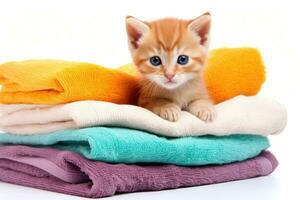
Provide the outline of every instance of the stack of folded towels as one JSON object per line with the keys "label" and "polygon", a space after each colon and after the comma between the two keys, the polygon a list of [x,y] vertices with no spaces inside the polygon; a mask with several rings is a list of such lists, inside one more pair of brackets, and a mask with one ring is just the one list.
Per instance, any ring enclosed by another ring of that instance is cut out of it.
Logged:
{"label": "stack of folded towels", "polygon": [[142,108],[134,105],[138,94],[138,76],[131,65],[115,69],[109,69],[92,64],[51,60],[35,60],[0,64],[0,83],[2,87],[0,93],[0,128],[4,133],[0,133],[0,181],[69,194],[93,198],[109,196],[119,193],[142,191],[151,191],[183,187],[204,185],[251,178],[271,174],[277,165],[277,160],[269,151],[265,151],[269,146],[267,136],[280,133],[286,125],[286,112],[284,107],[276,101],[256,96],[265,78],[263,63],[257,50],[250,48],[226,48],[212,51],[204,72],[204,78],[216,106],[218,117],[213,123],[206,123],[184,111],[178,122],[169,122]]}

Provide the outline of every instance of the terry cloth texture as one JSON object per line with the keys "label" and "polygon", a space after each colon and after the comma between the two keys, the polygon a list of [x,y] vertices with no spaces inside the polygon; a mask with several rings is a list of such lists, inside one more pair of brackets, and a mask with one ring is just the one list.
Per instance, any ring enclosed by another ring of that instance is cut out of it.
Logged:
{"label": "terry cloth texture", "polygon": [[105,68],[94,64],[73,62],[54,60],[28,60],[30,61],[15,62],[11,62],[0,65],[0,84],[2,85],[2,89],[0,93],[0,102],[12,104],[15,103],[28,103],[55,104],[89,99],[96,100],[107,101],[115,103],[124,104],[135,103],[138,89],[137,78],[117,70]]}
{"label": "terry cloth texture", "polygon": [[210,136],[193,137],[171,138],[160,137],[146,132],[131,129],[121,128],[93,127],[89,128],[61,131],[45,135],[23,136],[8,134],[0,134],[0,143],[5,144],[20,144],[46,146],[78,152],[82,154],[89,159],[115,163],[164,163],[182,165],[194,165],[221,164],[244,160],[258,155],[263,150],[269,147],[269,143],[266,137],[255,135]]}
{"label": "terry cloth texture", "polygon": [[184,111],[177,122],[170,122],[159,117],[155,114],[143,108],[131,105],[120,105],[107,102],[93,101],[79,101],[66,104],[56,105],[16,104],[4,104],[0,105],[0,129],[6,132],[16,134],[42,134],[60,130],[86,127],[93,126],[111,126],[124,127],[148,131],[159,135],[172,137],[208,135],[229,135],[238,133],[243,134],[270,135],[279,133],[284,129],[287,119],[286,109],[280,104],[273,100],[256,96],[250,97],[238,96],[234,98],[216,105],[218,116],[214,122],[206,123],[189,113]]}
{"label": "terry cloth texture", "polygon": [[[121,104],[135,104],[138,91],[138,76],[133,65],[124,66],[117,70],[108,69],[97,65],[86,63],[72,62],[57,60],[28,60],[30,61],[10,62],[0,65],[0,83],[2,86],[0,93],[0,103],[12,104],[19,103],[42,104],[56,104],[82,100],[95,100],[106,101]],[[213,100],[217,103],[238,95],[256,95],[265,79],[265,74],[263,62],[257,49],[251,48],[224,48],[211,51],[210,55],[204,70],[204,78],[210,94]]]}
{"label": "terry cloth texture", "polygon": [[220,165],[196,167],[183,167],[171,165],[139,165],[111,164],[100,162],[91,161],[86,159],[78,154],[68,151],[58,151],[54,149],[46,148],[33,148],[22,146],[6,146],[0,148],[0,180],[6,182],[21,185],[68,194],[93,198],[111,196],[115,194],[144,191],[152,191],[183,187],[204,185],[239,180],[268,175],[274,171],[278,164],[276,158],[269,152],[263,152],[259,156],[245,161],[224,165]]}

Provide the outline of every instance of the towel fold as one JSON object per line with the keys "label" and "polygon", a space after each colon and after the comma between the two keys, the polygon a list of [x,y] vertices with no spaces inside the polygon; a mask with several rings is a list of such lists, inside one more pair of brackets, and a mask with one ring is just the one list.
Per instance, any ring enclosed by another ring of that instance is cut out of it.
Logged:
{"label": "towel fold", "polygon": [[93,198],[111,196],[118,193],[125,193],[143,191],[152,191],[183,187],[204,185],[239,180],[268,175],[274,171],[278,164],[276,158],[269,152],[263,152],[258,156],[249,160],[225,165],[194,167],[182,167],[171,165],[141,165],[109,164],[101,162],[90,161],[73,152],[67,151],[58,151],[54,149],[46,148],[34,148],[23,146],[6,146],[0,148],[0,180],[5,182],[37,188],[57,192],[74,195]]}
{"label": "towel fold", "polygon": [[0,65],[0,83],[2,87],[0,94],[0,102],[12,104],[15,103],[28,103],[51,104],[55,104],[90,99],[95,100],[108,101],[123,104],[134,104],[136,100],[138,87],[137,81],[137,77],[124,73],[119,70],[108,69],[97,65],[86,63],[72,62],[56,60],[28,60],[30,61],[14,62],[10,62]]}
{"label": "towel fold", "polygon": [[180,119],[176,122],[170,122],[163,119],[151,112],[140,107],[129,105],[120,105],[107,102],[91,101],[79,101],[67,104],[57,105],[53,106],[49,105],[20,104],[12,105],[0,105],[0,129],[6,132],[17,134],[42,134],[65,129],[78,128],[93,126],[114,126],[125,127],[143,130],[164,136],[175,137],[183,136],[216,135],[245,134],[268,135],[280,133],[285,126],[287,117],[285,108],[280,104],[273,100],[255,96],[251,97],[239,96],[216,105],[218,116],[214,122],[206,123],[189,113],[183,111]]}
{"label": "towel fold", "polygon": [[145,132],[131,129],[119,128],[94,127],[89,128],[61,131],[45,135],[25,136],[21,136],[9,134],[0,134],[0,143],[5,144],[47,145],[56,148],[78,152],[90,159],[116,163],[164,163],[182,165],[194,165],[221,164],[244,160],[258,155],[263,150],[269,147],[269,143],[266,137],[255,135],[210,136],[173,138],[167,138],[161,137]]}
{"label": "towel fold", "polygon": [[[19,103],[48,104],[56,104],[84,100],[96,100],[105,101],[122,104],[135,104],[138,91],[138,74],[133,72],[135,68],[133,65],[128,65],[117,70],[108,69],[97,65],[87,63],[71,62],[59,60],[28,60],[30,61],[10,62],[0,65],[0,83],[2,87],[0,90],[0,103],[13,104]],[[257,49],[251,48],[223,48],[211,51],[204,73],[204,78],[212,98],[217,103],[241,94],[246,95],[255,95],[259,91],[261,86],[265,79],[264,65]],[[227,70],[225,77],[223,70]]]}

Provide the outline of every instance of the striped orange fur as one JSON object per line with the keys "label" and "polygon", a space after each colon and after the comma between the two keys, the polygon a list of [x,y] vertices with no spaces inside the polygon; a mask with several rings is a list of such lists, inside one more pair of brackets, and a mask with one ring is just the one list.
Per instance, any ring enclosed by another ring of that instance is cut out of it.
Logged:
{"label": "striped orange fur", "polygon": [[138,104],[152,111],[167,120],[176,121],[180,116],[180,111],[183,109],[187,110],[204,121],[211,121],[215,119],[216,115],[214,108],[211,102],[202,79],[202,69],[207,59],[208,49],[208,43],[211,18],[210,13],[206,13],[193,20],[184,20],[172,18],[167,18],[149,22],[145,22],[132,17],[127,17],[126,20],[129,48],[134,62],[141,75],[140,82],[141,87]]}

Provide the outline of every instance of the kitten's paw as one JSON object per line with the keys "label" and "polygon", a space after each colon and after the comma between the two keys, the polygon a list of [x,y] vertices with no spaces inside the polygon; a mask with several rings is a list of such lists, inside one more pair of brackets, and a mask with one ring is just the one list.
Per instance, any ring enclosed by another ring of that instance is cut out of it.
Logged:
{"label": "kitten's paw", "polygon": [[153,111],[155,113],[161,117],[162,118],[166,120],[175,122],[176,121],[179,119],[181,112],[181,111],[180,107],[173,103],[168,103],[170,104],[165,104],[155,108]]}
{"label": "kitten's paw", "polygon": [[194,104],[189,106],[189,112],[191,113],[202,120],[206,122],[210,122],[214,121],[217,117],[217,113],[213,105],[209,103],[205,103],[201,102],[202,103],[194,103]]}

